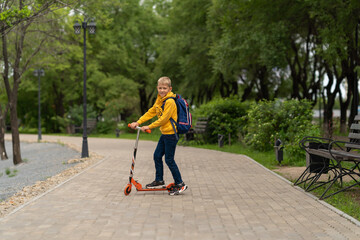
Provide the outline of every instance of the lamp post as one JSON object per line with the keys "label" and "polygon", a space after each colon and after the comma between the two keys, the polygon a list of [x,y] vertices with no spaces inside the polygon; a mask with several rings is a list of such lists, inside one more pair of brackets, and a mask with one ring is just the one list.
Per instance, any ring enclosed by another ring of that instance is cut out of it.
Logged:
{"label": "lamp post", "polygon": [[86,93],[86,77],[87,79],[86,70],[86,31],[87,27],[89,30],[89,34],[95,34],[96,28],[96,24],[92,19],[88,24],[88,20],[85,19],[81,24],[77,21],[73,24],[75,34],[80,34],[81,32],[81,28],[83,28],[83,54],[84,52],[83,63],[84,67],[83,74],[83,136],[82,149],[81,158],[84,158],[89,157],[88,149],[87,134],[87,109],[86,102],[87,98]]}
{"label": "lamp post", "polygon": [[41,101],[41,92],[40,77],[45,75],[45,71],[42,69],[37,69],[35,70],[34,71],[34,76],[37,76],[38,78],[38,140],[39,142],[42,138],[41,133]]}
{"label": "lamp post", "polygon": [[[358,104],[359,102],[359,98],[358,100],[359,95],[358,90],[358,86],[357,71],[355,71],[354,84],[354,117],[359,114]],[[358,43],[358,39],[359,23],[357,23],[356,28],[355,44],[356,44],[355,48],[356,52],[355,56],[355,67],[359,66],[359,52]]]}

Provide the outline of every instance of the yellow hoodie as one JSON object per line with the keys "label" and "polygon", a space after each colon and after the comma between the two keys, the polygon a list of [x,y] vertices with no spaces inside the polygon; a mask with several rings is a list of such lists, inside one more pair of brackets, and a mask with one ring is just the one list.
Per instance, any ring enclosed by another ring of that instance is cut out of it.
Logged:
{"label": "yellow hoodie", "polygon": [[[157,115],[158,119],[156,121],[149,125],[149,128],[152,129],[160,126],[160,130],[162,134],[167,135],[171,134],[175,134],[170,119],[171,117],[176,123],[177,119],[177,109],[175,101],[172,99],[170,99],[166,101],[164,107],[164,111],[162,108],[163,102],[167,99],[171,97],[175,97],[177,96],[173,92],[169,92],[166,96],[162,98],[158,95],[156,100],[154,104],[143,116],[139,118],[138,123],[141,124],[151,119]],[[176,129],[176,124],[175,127]]]}

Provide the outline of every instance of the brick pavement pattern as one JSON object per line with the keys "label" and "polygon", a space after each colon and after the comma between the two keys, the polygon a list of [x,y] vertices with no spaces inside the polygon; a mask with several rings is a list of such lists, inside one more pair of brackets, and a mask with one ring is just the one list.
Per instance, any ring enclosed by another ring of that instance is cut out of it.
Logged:
{"label": "brick pavement pattern", "polygon": [[[142,239],[187,239],[256,240],[275,239],[279,240],[316,239],[320,240],[337,239],[360,239],[360,227],[288,183],[245,156],[195,148],[178,146],[176,154],[176,159],[184,180],[189,188],[183,195],[170,196],[165,192],[136,192],[134,186],[129,196],[124,196],[123,189],[127,185],[134,141],[130,140],[88,138],[89,150],[105,156],[104,160],[22,208],[0,220],[0,240],[73,239],[95,240]],[[144,185],[154,179],[154,171],[152,156],[156,143],[140,140],[135,168],[135,178]],[[55,140],[81,146],[82,139],[77,137],[65,137],[43,136],[43,140]],[[169,170],[165,167],[165,183],[173,182]],[[22,135],[21,139],[36,140],[36,135]]]}

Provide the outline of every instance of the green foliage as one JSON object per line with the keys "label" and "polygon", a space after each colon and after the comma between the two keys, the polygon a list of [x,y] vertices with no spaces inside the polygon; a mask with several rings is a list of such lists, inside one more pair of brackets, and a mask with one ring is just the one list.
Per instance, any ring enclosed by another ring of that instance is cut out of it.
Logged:
{"label": "green foliage", "polygon": [[[72,124],[72,120],[68,117],[65,117],[55,116],[51,118],[52,122],[54,122],[55,125],[59,126],[60,132],[64,133],[67,132],[66,130],[68,126],[70,126]],[[78,126],[80,126],[79,124]]]}
{"label": "green foliage", "polygon": [[298,145],[299,141],[306,135],[316,136],[320,135],[319,129],[312,124],[312,107],[311,102],[304,100],[288,100],[286,101],[277,100],[273,101],[262,101],[252,104],[246,117],[247,123],[245,141],[251,148],[262,151],[266,151],[272,149],[276,139],[280,139],[283,143],[285,150],[290,157],[296,159],[304,157],[304,153]]}
{"label": "green foliage", "polygon": [[116,128],[121,132],[129,132],[130,127],[129,129],[128,124],[126,121],[121,121],[117,123]]}
{"label": "green foliage", "polygon": [[[71,120],[71,123],[77,126],[80,126],[83,121],[83,107],[82,105],[78,105],[70,108],[69,112],[65,115]],[[96,113],[91,105],[87,105],[87,119],[95,119],[96,117]]]}
{"label": "green foliage", "polygon": [[211,101],[206,104],[201,105],[200,108],[195,111],[195,118],[202,117],[207,117],[208,121],[207,138],[209,142],[217,142],[217,135],[220,134],[225,135],[226,137],[230,134],[232,139],[237,140],[240,131],[241,132],[244,125],[243,117],[246,113],[248,107],[248,103],[243,103],[237,98],[233,97],[224,99],[218,98]]}
{"label": "green foliage", "polygon": [[96,133],[103,134],[111,133],[115,133],[115,131],[117,124],[115,121],[107,120],[103,120],[105,121],[99,121],[96,126]]}
{"label": "green foliage", "polygon": [[[159,26],[159,17],[155,14],[151,3],[137,0],[123,0],[119,1],[112,0],[99,4],[98,15],[106,19],[98,25],[99,33],[93,43],[96,62],[95,68],[97,69],[98,73],[89,79],[94,88],[90,91],[96,93],[92,95],[92,100],[100,111],[106,111],[106,114],[121,114],[125,115],[139,106],[141,107],[140,111],[144,112],[150,106],[156,80],[153,73],[159,40],[160,33]],[[153,4],[161,5],[160,0]],[[116,105],[116,108],[110,107]]]}
{"label": "green foliage", "polygon": [[18,170],[16,169],[11,170],[10,168],[6,168],[5,172],[8,177],[15,177],[17,174]]}
{"label": "green foliage", "polygon": [[[331,65],[335,64],[339,76],[351,76],[353,72],[352,66],[341,64],[341,60],[355,57],[355,32],[358,21],[359,1],[317,0],[294,1],[288,0],[271,1],[261,0],[252,1],[242,0],[172,0],[110,0],[102,1],[88,0],[86,5],[81,5],[75,15],[71,14],[71,8],[54,10],[41,16],[40,20],[32,22],[26,34],[21,65],[27,65],[22,74],[21,84],[19,88],[18,115],[23,125],[30,128],[36,128],[37,121],[37,82],[32,73],[33,68],[41,67],[45,69],[45,76],[41,78],[41,102],[43,123],[47,133],[63,131],[70,121],[81,125],[81,116],[74,119],[65,118],[74,106],[82,104],[83,78],[83,35],[74,35],[73,24],[76,17],[84,19],[84,15],[95,17],[97,24],[96,34],[87,36],[87,98],[97,117],[101,115],[105,119],[127,119],[133,112],[137,116],[151,105],[155,95],[154,87],[158,76],[167,75],[174,80],[174,92],[180,93],[194,104],[198,106],[220,96],[224,97],[243,94],[244,99],[273,99],[277,97],[289,98],[293,97],[313,99],[324,73],[324,60]],[[13,4],[13,8],[0,13],[1,22],[14,17],[23,17],[35,12],[48,1],[36,1],[23,4],[27,6],[20,11],[15,9],[19,4]],[[211,131],[211,135],[230,133],[232,126],[227,119],[231,118],[226,114],[213,117],[214,125],[219,125]],[[15,37],[15,31],[8,34],[10,63],[15,55],[13,44]],[[313,77],[311,72],[314,68],[322,74]],[[35,58],[31,58],[34,52],[41,45],[41,49]],[[299,83],[294,78],[300,78],[305,81]],[[7,98],[2,95],[0,99],[5,102]],[[333,68],[326,68],[331,73]],[[356,71],[360,67],[353,66]]]}
{"label": "green foliage", "polygon": [[0,13],[0,20],[1,22],[5,22],[8,26],[12,26],[12,22],[17,19],[22,19],[27,17],[30,16],[31,12],[27,5],[26,7],[25,5],[22,9],[20,9],[13,7]]}
{"label": "green foliage", "polygon": [[168,17],[163,21],[166,28],[163,33],[163,37],[159,39],[159,54],[156,60],[156,67],[155,72],[156,76],[166,75],[174,80],[174,92],[180,92],[185,98],[191,98],[192,104],[200,104],[206,100],[210,100],[214,95],[216,86],[220,83],[216,77],[216,73],[212,72],[212,65],[209,58],[210,42],[210,33],[207,28],[207,9],[211,5],[211,1],[205,0],[200,0],[196,1],[190,0],[175,0],[171,2],[172,6],[168,13]]}

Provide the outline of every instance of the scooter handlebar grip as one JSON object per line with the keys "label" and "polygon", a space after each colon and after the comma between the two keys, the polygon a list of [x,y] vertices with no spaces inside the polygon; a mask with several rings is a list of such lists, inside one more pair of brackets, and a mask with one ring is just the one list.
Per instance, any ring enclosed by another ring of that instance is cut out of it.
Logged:
{"label": "scooter handlebar grip", "polygon": [[[151,131],[152,130],[149,129],[145,130],[147,133],[151,133]],[[129,122],[128,126],[129,128],[131,124]],[[138,126],[135,128],[140,129],[140,127]]]}

